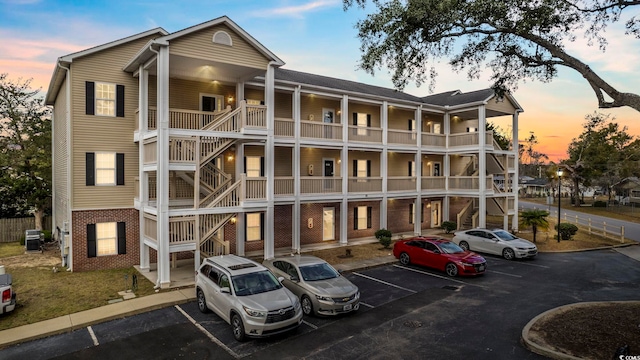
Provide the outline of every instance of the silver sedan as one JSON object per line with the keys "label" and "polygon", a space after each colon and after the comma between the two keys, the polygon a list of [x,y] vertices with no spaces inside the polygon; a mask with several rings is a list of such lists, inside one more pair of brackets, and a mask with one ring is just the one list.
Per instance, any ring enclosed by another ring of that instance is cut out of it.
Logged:
{"label": "silver sedan", "polygon": [[360,293],[357,287],[343,276],[328,263],[317,257],[306,255],[292,255],[266,260],[262,263],[278,277],[283,277],[283,285],[300,298],[302,309],[305,315],[335,315],[358,310]]}
{"label": "silver sedan", "polygon": [[524,239],[522,239],[502,229],[486,230],[488,229],[472,229],[455,232],[453,242],[459,245],[462,249],[499,255],[508,260],[519,258],[528,258],[535,257],[538,251],[536,245]]}

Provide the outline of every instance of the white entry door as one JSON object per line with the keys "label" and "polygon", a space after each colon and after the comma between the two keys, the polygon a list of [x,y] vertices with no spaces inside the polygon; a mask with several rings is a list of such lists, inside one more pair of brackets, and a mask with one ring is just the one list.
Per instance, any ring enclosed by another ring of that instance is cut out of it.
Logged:
{"label": "white entry door", "polygon": [[441,218],[442,220],[441,207],[442,205],[441,201],[432,201],[431,204],[431,227],[434,228],[441,226]]}
{"label": "white entry door", "polygon": [[334,208],[323,208],[323,240],[335,240],[335,225]]}

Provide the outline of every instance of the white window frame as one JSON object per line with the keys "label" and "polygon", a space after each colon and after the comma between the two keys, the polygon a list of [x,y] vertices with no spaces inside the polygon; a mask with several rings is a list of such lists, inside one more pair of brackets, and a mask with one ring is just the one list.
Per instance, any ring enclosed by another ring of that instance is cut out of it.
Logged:
{"label": "white window frame", "polygon": [[[246,171],[247,178],[257,178],[261,177],[262,170],[261,167],[261,157],[259,156],[246,156],[246,167],[245,171]],[[257,162],[257,170],[256,167],[256,163],[254,162]]]}
{"label": "white window frame", "polygon": [[358,206],[357,209],[357,230],[363,230],[367,229],[367,212],[368,214],[367,206]]}
{"label": "white window frame", "polygon": [[[95,155],[95,186],[115,186],[116,184],[117,168],[117,164],[116,153],[106,152],[96,152]],[[102,165],[100,159],[103,156],[111,156],[113,163],[113,167],[103,167],[99,166]],[[113,176],[109,182],[105,181],[101,181],[102,177],[99,175],[101,171],[113,171]]]}
{"label": "white window frame", "polygon": [[368,160],[364,160],[358,159],[356,162],[357,169],[356,170],[356,178],[358,178],[358,182],[366,182],[367,174],[367,168]]}
{"label": "white window frame", "polygon": [[357,113],[357,118],[356,122],[357,130],[357,135],[363,136],[367,136],[368,135],[367,124],[367,120],[368,114],[366,113]]}
{"label": "white window frame", "polygon": [[261,236],[262,232],[261,225],[262,227],[261,220],[261,213],[246,213],[246,238],[247,242],[252,241],[257,241],[262,240]]}
{"label": "white window frame", "polygon": [[214,98],[216,99],[215,104],[216,104],[216,108],[214,110],[215,113],[224,109],[224,97],[223,95],[215,94],[203,93],[199,93],[199,109],[200,111],[204,111],[202,105],[203,96],[204,97],[209,97]]}
{"label": "white window frame", "polygon": [[[95,82],[94,100],[95,104],[95,115],[100,116],[116,117],[116,83]],[[104,89],[105,86],[108,89]]]}
{"label": "white window frame", "polygon": [[117,222],[110,222],[108,223],[96,223],[96,255],[101,256],[118,255],[117,228]]}
{"label": "white window frame", "polygon": [[409,161],[409,162],[411,165],[411,173],[408,175],[411,177],[416,177],[416,162],[413,160]]}

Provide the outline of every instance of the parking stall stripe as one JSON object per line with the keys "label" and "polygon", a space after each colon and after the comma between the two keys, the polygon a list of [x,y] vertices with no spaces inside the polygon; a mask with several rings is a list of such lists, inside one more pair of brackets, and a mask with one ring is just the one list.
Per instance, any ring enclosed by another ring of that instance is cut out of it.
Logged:
{"label": "parking stall stripe", "polygon": [[442,279],[451,281],[467,285],[480,287],[483,288],[488,288],[487,286],[479,285],[458,280],[447,277],[434,274],[428,272],[415,269],[398,265],[392,265],[395,267],[403,269],[408,270],[427,275],[435,277]]}
{"label": "parking stall stripe", "polygon": [[91,326],[88,326],[87,329],[92,339],[95,346],[98,346],[99,344],[98,340]]}
{"label": "parking stall stripe", "polygon": [[318,329],[318,326],[315,325],[308,322],[304,320],[302,320],[302,324],[303,323],[312,328],[315,330],[316,329]]}
{"label": "parking stall stripe", "polygon": [[505,260],[497,258],[491,258],[491,261],[495,260],[499,263],[519,264],[536,267],[548,269],[551,267],[543,265],[535,264],[531,264],[526,262],[510,260]]}
{"label": "parking stall stripe", "polygon": [[177,305],[173,306],[180,312],[194,325],[202,332],[212,341],[216,344],[221,347],[237,360],[241,357],[233,351],[198,323],[189,315],[182,309]]}
{"label": "parking stall stripe", "polygon": [[414,293],[417,293],[417,291],[399,286],[382,280],[378,279],[362,274],[355,272],[353,274],[358,276],[372,280],[386,285],[390,286],[407,291]]}
{"label": "parking stall stripe", "polygon": [[365,303],[361,301],[360,304],[361,305],[363,305],[370,308],[374,308],[374,306],[367,303]]}
{"label": "parking stall stripe", "polygon": [[518,278],[522,278],[523,277],[519,275],[511,274],[507,273],[493,270],[485,270],[488,272],[495,273],[507,276],[510,276]]}

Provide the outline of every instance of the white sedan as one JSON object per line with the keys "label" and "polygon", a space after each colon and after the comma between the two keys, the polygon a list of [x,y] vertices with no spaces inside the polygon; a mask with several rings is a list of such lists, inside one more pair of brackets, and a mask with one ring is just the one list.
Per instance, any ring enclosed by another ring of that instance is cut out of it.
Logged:
{"label": "white sedan", "polygon": [[463,249],[492,254],[500,255],[509,260],[516,258],[531,258],[536,256],[538,251],[536,245],[527,240],[519,238],[505,230],[501,229],[488,230],[486,229],[473,229],[455,232],[453,242],[457,244]]}

